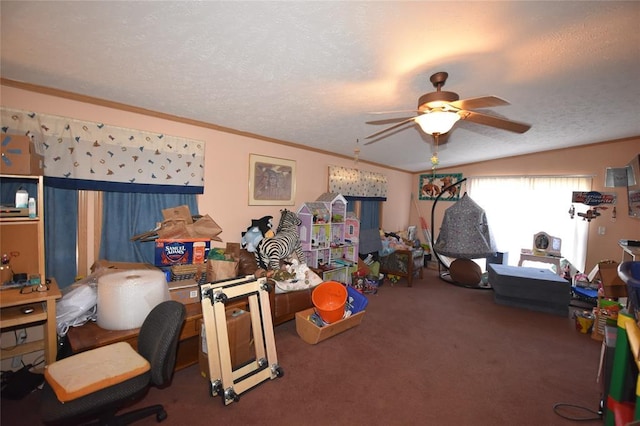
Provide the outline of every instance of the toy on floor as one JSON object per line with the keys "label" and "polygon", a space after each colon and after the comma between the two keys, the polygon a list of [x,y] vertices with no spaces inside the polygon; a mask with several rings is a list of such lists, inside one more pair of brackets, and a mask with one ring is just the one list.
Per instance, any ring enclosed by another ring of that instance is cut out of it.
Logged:
{"label": "toy on floor", "polygon": [[391,282],[393,284],[397,283],[400,279],[400,277],[395,275],[390,274],[386,276]]}

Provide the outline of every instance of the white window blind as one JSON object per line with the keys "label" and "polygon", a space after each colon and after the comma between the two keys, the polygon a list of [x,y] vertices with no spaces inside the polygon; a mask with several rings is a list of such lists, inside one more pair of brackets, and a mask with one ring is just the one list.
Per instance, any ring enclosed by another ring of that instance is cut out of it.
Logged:
{"label": "white window blind", "polygon": [[329,166],[329,192],[339,193],[345,196],[382,200],[386,200],[387,192],[387,177],[380,173],[360,170],[337,166]]}
{"label": "white window blind", "polygon": [[118,127],[100,122],[83,121],[71,118],[18,110],[1,107],[0,114],[3,134],[30,135],[39,153],[44,156],[46,184],[66,189],[82,189],[127,192],[189,193],[195,194],[203,192],[205,143],[201,141],[139,130]]}

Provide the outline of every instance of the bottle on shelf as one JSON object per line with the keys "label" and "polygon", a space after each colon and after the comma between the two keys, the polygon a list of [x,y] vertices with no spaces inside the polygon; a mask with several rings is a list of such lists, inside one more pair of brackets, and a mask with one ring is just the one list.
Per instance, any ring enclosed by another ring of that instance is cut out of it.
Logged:
{"label": "bottle on shelf", "polygon": [[35,199],[34,197],[30,197],[28,201],[28,208],[29,218],[33,219],[36,218],[37,214],[36,209],[36,204]]}

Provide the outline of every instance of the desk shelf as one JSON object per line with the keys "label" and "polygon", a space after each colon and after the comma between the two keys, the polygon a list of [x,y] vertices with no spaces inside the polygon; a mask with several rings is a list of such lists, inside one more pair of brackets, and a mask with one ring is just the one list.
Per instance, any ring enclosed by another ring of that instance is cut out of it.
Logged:
{"label": "desk shelf", "polygon": [[46,321],[47,319],[47,314],[41,303],[37,303],[33,304],[27,304],[35,310],[29,314],[25,314],[22,312],[22,308],[28,305],[15,306],[0,309],[0,320],[3,329],[8,328],[12,328],[24,325],[31,325],[37,322]]}
{"label": "desk shelf", "polygon": [[[56,361],[57,351],[56,312],[55,301],[62,297],[56,281],[52,278],[47,292],[33,292],[26,294],[21,294],[19,288],[2,290],[0,294],[0,328],[2,333],[9,332],[18,328],[28,328],[42,325],[43,331],[43,339],[23,343],[10,350],[3,349],[0,358],[2,360],[38,351],[44,350],[46,365]],[[24,314],[21,309],[28,306],[35,310],[28,314]]]}
{"label": "desk shelf", "polygon": [[7,359],[39,351],[43,351],[45,348],[45,343],[44,339],[38,340],[21,344],[8,349],[3,349],[1,353],[0,359]]}

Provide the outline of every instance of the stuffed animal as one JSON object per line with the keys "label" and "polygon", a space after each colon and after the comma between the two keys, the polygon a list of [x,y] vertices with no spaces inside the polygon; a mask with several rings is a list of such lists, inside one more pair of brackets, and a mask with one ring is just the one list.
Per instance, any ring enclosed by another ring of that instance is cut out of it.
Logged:
{"label": "stuffed animal", "polygon": [[250,252],[255,252],[260,241],[264,238],[258,227],[254,227],[247,230],[247,231],[242,233],[241,247],[245,249]]}
{"label": "stuffed animal", "polygon": [[290,255],[295,252],[299,259],[304,259],[305,256],[301,246],[298,229],[301,222],[296,213],[283,208],[281,211],[281,218],[274,237],[261,240],[255,253],[257,262],[260,268],[275,270],[280,269],[280,260],[286,258]]}
{"label": "stuffed animal", "polygon": [[257,226],[259,230],[265,238],[269,238],[274,237],[275,233],[272,228],[273,228],[273,216],[265,216],[257,220],[252,220],[252,224],[251,227]]}
{"label": "stuffed animal", "polygon": [[272,229],[273,224],[272,222],[273,216],[265,216],[259,219],[252,219],[252,222],[245,232],[242,232],[241,247],[246,249],[250,252],[256,252],[259,244],[264,238],[270,238],[275,235]]}

